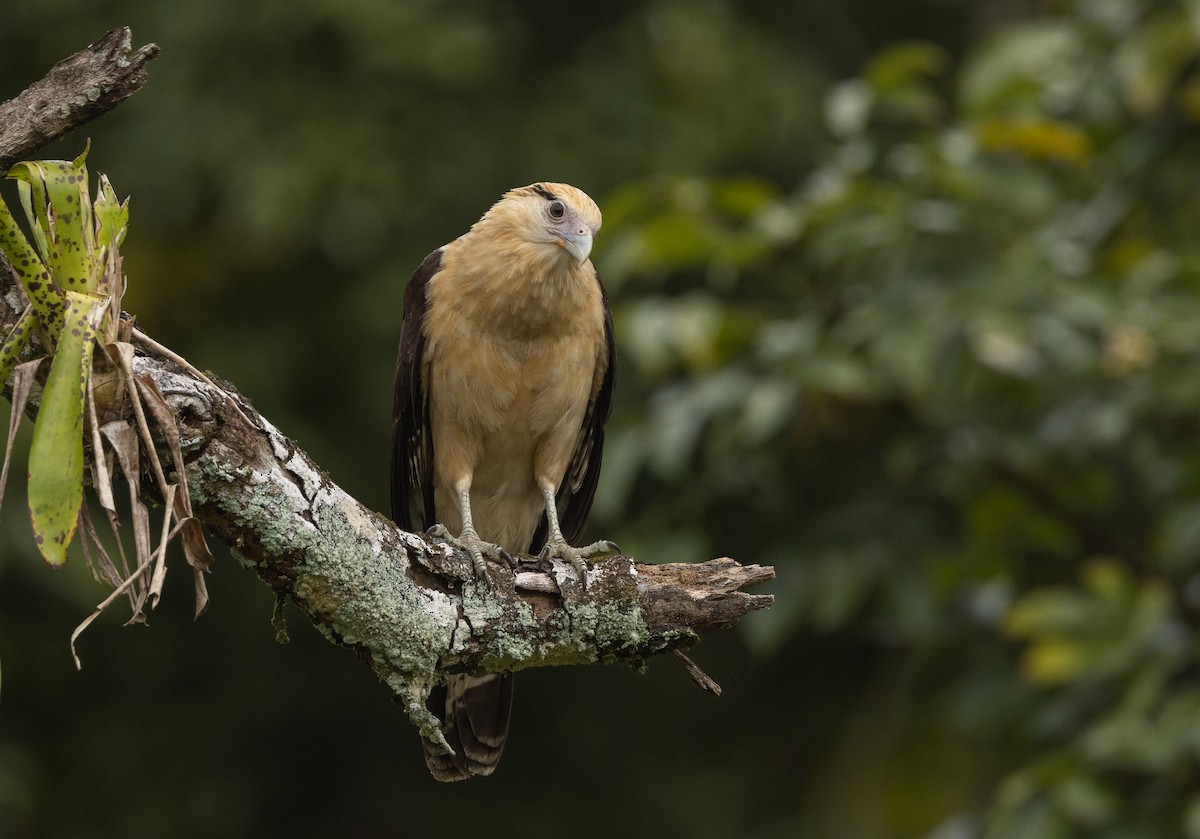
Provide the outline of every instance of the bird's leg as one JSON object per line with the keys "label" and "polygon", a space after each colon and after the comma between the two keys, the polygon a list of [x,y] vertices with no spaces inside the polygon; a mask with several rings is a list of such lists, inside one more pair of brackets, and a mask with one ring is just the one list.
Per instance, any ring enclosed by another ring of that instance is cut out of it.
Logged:
{"label": "bird's leg", "polygon": [[481,540],[473,526],[470,497],[470,483],[457,489],[462,526],[459,535],[455,537],[451,535],[444,525],[438,524],[430,528],[427,533],[445,540],[456,547],[468,551],[471,556],[477,577],[487,579],[485,556],[504,562],[513,568],[514,560],[502,546]]}
{"label": "bird's leg", "polygon": [[556,504],[554,487],[544,482],[539,482],[539,487],[545,500],[548,534],[545,545],[538,558],[554,556],[569,561],[579,575],[582,584],[586,589],[588,568],[586,560],[597,555],[617,553],[620,549],[613,541],[601,540],[586,546],[577,548],[569,545],[562,534]]}

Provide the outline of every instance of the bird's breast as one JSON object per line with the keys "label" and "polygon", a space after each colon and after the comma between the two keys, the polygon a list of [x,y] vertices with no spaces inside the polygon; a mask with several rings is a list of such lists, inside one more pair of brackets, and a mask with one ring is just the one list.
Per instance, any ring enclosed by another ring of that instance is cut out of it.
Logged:
{"label": "bird's breast", "polygon": [[526,551],[545,506],[536,483],[535,465],[551,458],[552,479],[557,483],[565,473],[586,410],[596,361],[595,352],[585,341],[569,339],[529,343],[478,335],[434,347],[430,368],[430,406],[433,434],[436,515],[453,529],[460,527],[453,488],[463,478],[469,479],[476,527],[482,538],[494,541],[514,551]]}
{"label": "bird's breast", "polygon": [[597,360],[594,342],[571,337],[554,340],[507,339],[488,335],[464,336],[433,344],[430,374],[431,407],[448,415],[453,422],[466,425],[481,435],[508,435],[515,445],[517,436],[535,439],[557,427],[572,415],[581,419],[588,400]]}

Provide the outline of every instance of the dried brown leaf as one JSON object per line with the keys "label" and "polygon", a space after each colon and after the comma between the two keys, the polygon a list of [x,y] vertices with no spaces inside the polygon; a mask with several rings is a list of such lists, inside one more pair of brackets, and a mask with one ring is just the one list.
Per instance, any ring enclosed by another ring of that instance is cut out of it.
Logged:
{"label": "dried brown leaf", "polygon": [[[149,461],[160,492],[165,498],[167,483],[158,454],[151,435],[142,402],[136,387],[131,387],[128,394],[142,439],[145,453]],[[132,361],[134,354],[133,345],[122,342],[115,342],[105,345],[105,349],[122,370],[130,382],[137,382],[132,369]]]}
{"label": "dried brown leaf", "polygon": [[717,696],[721,695],[722,689],[718,683],[709,676],[685,654],[680,650],[676,649],[672,652],[681,661],[694,683],[699,687]]}
{"label": "dried brown leaf", "polygon": [[[139,568],[152,559],[149,508],[139,499],[132,510],[132,521],[134,532],[134,540],[136,557]],[[144,605],[148,591],[145,587],[138,586],[135,604],[135,614],[133,618],[137,618]]]}
{"label": "dried brown leaf", "polygon": [[180,502],[177,497],[176,502],[183,547],[189,565],[203,572],[209,571],[212,563],[213,557],[205,539],[202,526],[199,520],[190,516],[186,518],[181,517],[178,509]]}
{"label": "dried brown leaf", "polygon": [[123,582],[98,605],[93,613],[86,618],[73,632],[70,641],[71,652],[77,669],[81,669],[81,662],[75,648],[75,642],[83,631],[113,602],[130,588],[143,576],[150,567],[150,560],[141,565]]}
{"label": "dried brown leaf", "polygon": [[7,481],[15,438],[36,374],[43,357],[17,365],[13,373],[13,393],[11,403],[10,421],[2,470],[0,468],[0,505],[2,505]]}
{"label": "dried brown leaf", "polygon": [[[94,580],[98,582],[104,582],[92,557],[88,544],[88,540],[86,537],[81,539],[81,546],[84,557],[85,564]],[[82,523],[86,508],[86,504],[80,507],[80,523]],[[76,529],[82,529],[82,524],[79,524]]]}
{"label": "dried brown leaf", "polygon": [[[101,431],[112,447],[129,487],[130,502],[137,566],[141,567],[151,555],[148,509],[140,497],[139,491],[141,482],[140,456],[137,432],[124,420],[115,420],[102,426]],[[139,612],[145,599],[145,588],[139,588],[135,602],[135,615]]]}
{"label": "dried brown leaf", "polygon": [[[164,499],[168,499],[166,507],[175,517],[176,525],[172,533],[182,533],[181,541],[187,561],[194,569],[196,599],[195,616],[199,617],[206,611],[209,599],[203,574],[211,565],[212,557],[199,522],[192,515],[190,499],[186,486],[185,466],[182,455],[179,431],[173,414],[159,390],[148,377],[134,377],[132,369],[134,350],[130,343],[115,342],[104,347],[109,355],[134,386],[129,388],[129,395],[145,451]],[[169,448],[179,484],[168,484],[152,438],[146,416],[147,409],[155,419]],[[139,565],[144,562],[149,550],[149,529],[148,512],[138,500],[133,500],[135,533]],[[146,593],[151,596],[151,609],[158,599],[152,584]],[[131,446],[135,453],[127,453],[125,457],[136,459],[136,434]]]}
{"label": "dried brown leaf", "polygon": [[170,535],[172,514],[178,487],[174,484],[169,484],[167,489],[163,512],[163,521],[159,544],[154,553],[155,557],[154,568],[148,592],[148,602],[151,609],[155,609],[160,598],[166,571],[165,560],[166,550]]}
{"label": "dried brown leaf", "polygon": [[195,606],[194,619],[200,618],[207,610],[209,603],[209,597],[203,571],[199,568],[194,568],[194,575],[195,593],[196,601]]}
{"label": "dried brown leaf", "polygon": [[181,491],[173,495],[173,506],[181,535],[181,541],[187,561],[196,571],[196,617],[202,615],[207,608],[208,599],[206,586],[201,573],[208,570],[212,561],[212,555],[204,537],[200,522],[193,517],[189,493],[187,488],[185,466],[181,450],[179,431],[173,413],[155,384],[149,377],[141,377],[136,380],[140,395],[161,430],[170,452]]}
{"label": "dried brown leaf", "polygon": [[[101,392],[101,404],[112,406],[124,405],[125,393],[129,386],[122,365],[116,360],[124,350],[120,349],[121,342],[116,341],[102,344],[105,355],[115,368],[117,375],[113,376],[105,383],[104,388],[113,388],[112,393]],[[132,346],[125,341],[125,346],[132,350]],[[129,351],[130,360],[133,352]]]}
{"label": "dried brown leaf", "polygon": [[[142,376],[136,380],[137,387],[146,407],[148,407],[163,435],[170,452],[178,482],[182,490],[179,497],[185,514],[179,517],[181,521],[191,515],[190,501],[187,489],[183,458],[181,450],[179,430],[172,412],[165,399],[151,378]],[[167,509],[174,509],[170,504]]]}
{"label": "dried brown leaf", "polygon": [[[91,519],[87,506],[81,507],[81,520],[84,537],[81,541],[84,551],[85,560],[92,575],[98,582],[104,582],[114,587],[118,586],[124,581],[100,539]],[[89,549],[89,541],[95,551],[95,559]]]}
{"label": "dried brown leaf", "polygon": [[130,566],[124,550],[123,540],[121,539],[120,522],[116,512],[105,510],[106,516],[113,534],[118,553],[121,563],[120,569],[121,579],[126,578],[130,572]]}
{"label": "dried brown leaf", "polygon": [[107,439],[113,450],[131,491],[131,497],[135,497],[141,481],[137,432],[125,420],[115,420],[101,426],[101,434]]}
{"label": "dried brown leaf", "polygon": [[88,415],[92,438],[92,484],[102,507],[109,511],[115,512],[115,504],[112,492],[111,476],[104,450],[103,440],[100,433],[96,407],[94,376],[89,375],[87,385]]}
{"label": "dried brown leaf", "polygon": [[131,327],[131,339],[137,341],[157,353],[167,358],[209,386],[223,394],[228,405],[245,422],[248,427],[257,427],[241,410],[234,399],[225,389],[218,386],[207,376],[184,358],[139,330]]}

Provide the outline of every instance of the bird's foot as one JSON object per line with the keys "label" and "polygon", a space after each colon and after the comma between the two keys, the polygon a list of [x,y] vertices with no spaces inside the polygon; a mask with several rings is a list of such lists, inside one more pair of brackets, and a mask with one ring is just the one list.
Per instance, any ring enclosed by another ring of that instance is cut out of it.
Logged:
{"label": "bird's foot", "polygon": [[481,540],[473,528],[466,528],[455,538],[443,524],[435,524],[426,531],[426,535],[442,539],[457,548],[469,552],[477,578],[489,580],[485,557],[504,563],[511,569],[515,567],[515,560],[502,546]]}
{"label": "bird's foot", "polygon": [[548,540],[539,555],[539,559],[545,559],[555,557],[569,562],[578,574],[583,588],[587,587],[587,573],[589,569],[587,559],[597,556],[618,554],[621,548],[615,543],[608,540],[601,540],[586,546],[577,548],[569,545],[563,538]]}

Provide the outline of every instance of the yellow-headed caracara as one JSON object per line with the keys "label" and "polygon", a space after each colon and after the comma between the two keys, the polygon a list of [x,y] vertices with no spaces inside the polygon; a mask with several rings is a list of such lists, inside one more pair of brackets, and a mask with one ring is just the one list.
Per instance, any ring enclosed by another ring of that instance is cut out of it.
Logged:
{"label": "yellow-headed caracara", "polygon": [[[405,290],[395,398],[391,479],[393,519],[407,530],[431,529],[471,554],[478,577],[486,579],[485,557],[511,562],[508,551],[537,553],[570,561],[586,585],[586,557],[617,549],[610,541],[573,548],[586,523],[599,477],[604,425],[612,409],[614,344],[611,316],[604,288],[588,256],[602,220],[598,206],[583,192],[567,184],[539,183],[509,191],[462,236],[427,256]],[[478,676],[455,675],[427,701],[455,755],[443,755],[429,740],[424,741],[427,765],[436,779],[448,782],[493,772],[507,739],[513,680],[509,673]]]}

